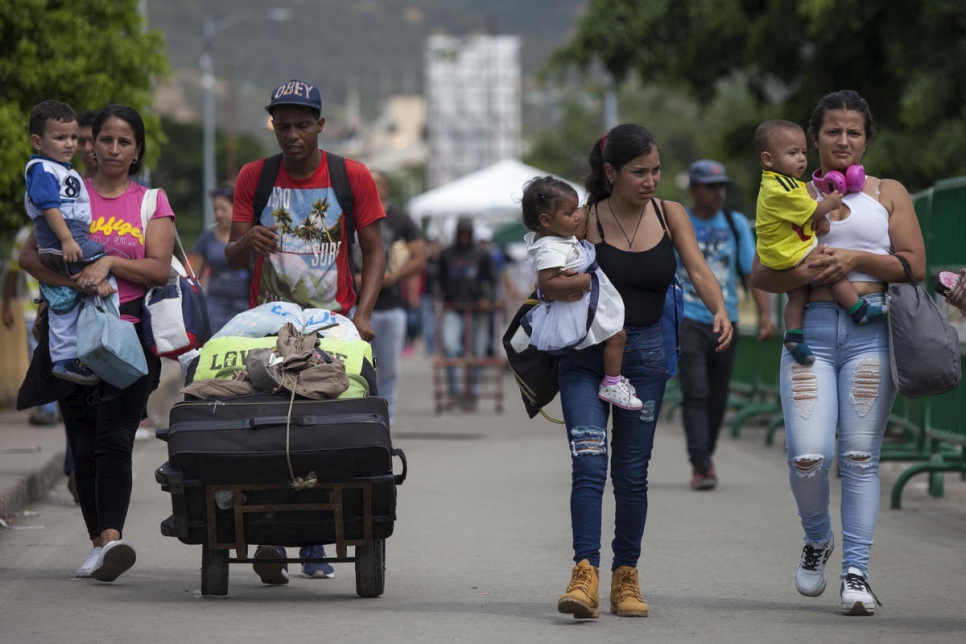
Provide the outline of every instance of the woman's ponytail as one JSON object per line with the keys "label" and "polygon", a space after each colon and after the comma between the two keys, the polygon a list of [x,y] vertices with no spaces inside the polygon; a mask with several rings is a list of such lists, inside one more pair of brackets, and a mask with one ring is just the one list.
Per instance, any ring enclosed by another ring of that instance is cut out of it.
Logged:
{"label": "woman's ponytail", "polygon": [[590,172],[585,179],[584,184],[588,197],[588,205],[591,206],[610,196],[610,187],[604,169],[603,148],[606,143],[607,135],[596,141],[590,151],[588,160],[590,168]]}

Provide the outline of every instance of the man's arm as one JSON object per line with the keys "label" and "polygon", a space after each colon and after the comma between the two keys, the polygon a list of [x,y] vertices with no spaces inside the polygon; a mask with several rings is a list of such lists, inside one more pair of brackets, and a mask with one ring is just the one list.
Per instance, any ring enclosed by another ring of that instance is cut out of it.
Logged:
{"label": "man's arm", "polygon": [[371,316],[377,297],[382,286],[383,277],[385,273],[385,250],[383,246],[381,228],[381,219],[357,231],[362,258],[361,282],[356,305],[356,312],[352,319],[363,340],[369,341],[376,335],[371,325]]}
{"label": "man's arm", "polygon": [[759,313],[759,326],[758,341],[764,341],[771,337],[774,333],[774,323],[772,319],[771,304],[771,300],[769,294],[763,290],[751,287],[750,291],[755,302]]}
{"label": "man's arm", "polygon": [[426,263],[426,253],[425,244],[422,239],[418,238],[406,243],[410,254],[409,259],[401,266],[397,274],[395,274],[394,281],[399,282],[415,275],[419,274],[425,269]]}
{"label": "man's arm", "polygon": [[11,304],[15,294],[18,272],[9,267],[5,274],[2,299],[2,322],[5,327],[12,328],[14,322],[12,313]]}
{"label": "man's arm", "polygon": [[477,305],[482,309],[487,309],[492,308],[495,303],[497,295],[497,282],[496,269],[492,257],[489,252],[477,246],[477,251],[481,253],[479,269],[479,277],[482,288],[481,298]]}

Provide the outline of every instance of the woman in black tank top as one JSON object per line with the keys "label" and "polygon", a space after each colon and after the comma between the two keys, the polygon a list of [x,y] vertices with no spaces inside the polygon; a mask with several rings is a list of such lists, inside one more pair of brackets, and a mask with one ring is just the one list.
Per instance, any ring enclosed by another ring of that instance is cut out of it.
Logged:
{"label": "woman in black tank top", "polygon": [[[590,152],[590,173],[584,184],[590,194],[586,238],[596,246],[598,264],[624,299],[626,344],[622,374],[631,382],[644,406],[640,412],[614,408],[598,399],[598,387],[604,375],[601,346],[571,352],[561,357],[558,372],[562,407],[568,434],[572,463],[571,515],[575,563],[571,583],[558,602],[558,610],[582,619],[599,616],[599,574],[603,491],[610,463],[616,506],[610,598],[612,611],[621,616],[646,616],[649,608],[642,596],[636,571],[647,512],[647,472],[668,371],[667,354],[676,350],[665,342],[661,327],[665,299],[676,269],[674,250],[678,252],[700,297],[714,314],[714,325],[722,350],[731,343],[732,329],[718,282],[700,252],[687,214],[679,203],[657,201],[653,196],[660,181],[660,155],[654,137],[642,126],[627,124],[614,127]],[[608,450],[607,419],[612,411],[613,427]]]}

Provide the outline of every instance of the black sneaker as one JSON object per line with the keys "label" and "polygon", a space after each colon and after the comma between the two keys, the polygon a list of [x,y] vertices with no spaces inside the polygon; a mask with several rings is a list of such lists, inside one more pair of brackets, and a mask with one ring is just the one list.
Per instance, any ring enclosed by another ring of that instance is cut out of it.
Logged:
{"label": "black sneaker", "polygon": [[289,581],[286,562],[280,560],[286,559],[286,552],[283,547],[270,545],[259,545],[254,555],[255,561],[253,565],[254,572],[259,576],[262,583],[274,585],[287,584]]}

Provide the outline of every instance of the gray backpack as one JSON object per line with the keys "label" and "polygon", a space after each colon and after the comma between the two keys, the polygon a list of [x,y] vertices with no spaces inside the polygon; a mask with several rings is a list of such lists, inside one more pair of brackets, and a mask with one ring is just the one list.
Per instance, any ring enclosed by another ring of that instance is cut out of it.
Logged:
{"label": "gray backpack", "polygon": [[958,334],[930,295],[917,283],[906,260],[896,254],[909,279],[909,283],[890,284],[887,293],[889,341],[892,378],[900,394],[908,398],[914,398],[942,394],[957,388],[961,380],[960,348]]}

